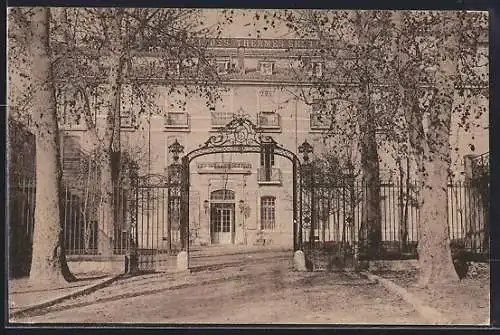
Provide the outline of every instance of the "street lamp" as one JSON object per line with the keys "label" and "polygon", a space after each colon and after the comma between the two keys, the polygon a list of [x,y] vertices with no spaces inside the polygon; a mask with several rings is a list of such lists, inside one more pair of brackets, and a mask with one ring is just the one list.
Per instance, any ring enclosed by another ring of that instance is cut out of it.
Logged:
{"label": "street lamp", "polygon": [[247,239],[246,222],[246,218],[248,214],[248,209],[246,204],[244,200],[242,198],[239,202],[239,206],[240,212],[243,216],[242,221],[241,227],[242,225],[243,238],[243,242],[245,246],[247,243]]}
{"label": "street lamp", "polygon": [[[181,233],[182,249],[185,245],[186,229],[183,225],[184,223],[182,216],[184,207],[183,205],[182,190],[182,172],[181,166],[178,161],[179,159],[179,154],[184,151],[184,147],[176,139],[168,148],[169,152],[173,155],[173,162],[168,167],[168,174],[169,184],[168,193],[169,199],[179,199],[180,201],[171,208],[171,200],[168,201],[169,209],[169,213],[175,213],[177,215],[168,221],[168,230],[169,250],[171,247],[170,233],[171,225],[171,221],[178,222],[181,226]],[[178,215],[180,211],[182,214]]]}
{"label": "street lamp", "polygon": [[241,213],[243,214],[245,210],[245,205],[244,200],[240,200],[239,202],[239,206],[240,212]]}
{"label": "street lamp", "polygon": [[314,173],[313,169],[312,164],[309,160],[309,154],[313,153],[313,146],[306,140],[298,147],[299,153],[303,154],[304,165],[302,165],[303,171],[303,177],[306,177],[306,180],[308,180],[310,191],[309,193],[310,197],[309,199],[310,203],[310,216],[306,216],[303,221],[307,224],[310,223],[310,235],[309,240],[311,247],[313,246],[315,237],[316,212],[315,193],[315,188]]}
{"label": "street lamp", "polygon": [[184,150],[184,146],[183,146],[179,143],[177,139],[175,139],[174,143],[171,144],[168,148],[170,153],[174,154],[173,155],[174,162],[177,163],[179,158],[179,154],[183,152]]}
{"label": "street lamp", "polygon": [[181,167],[178,161],[179,159],[179,154],[183,152],[184,151],[184,147],[179,143],[177,139],[175,139],[175,140],[168,148],[169,152],[173,155],[173,161],[168,168],[168,174],[169,182],[173,184],[179,182],[181,177],[180,173],[181,171]]}
{"label": "street lamp", "polygon": [[312,153],[313,153],[313,146],[308,143],[306,139],[299,147],[299,149],[298,147],[299,153],[303,154],[303,158],[305,163],[307,164],[309,160],[309,154]]}

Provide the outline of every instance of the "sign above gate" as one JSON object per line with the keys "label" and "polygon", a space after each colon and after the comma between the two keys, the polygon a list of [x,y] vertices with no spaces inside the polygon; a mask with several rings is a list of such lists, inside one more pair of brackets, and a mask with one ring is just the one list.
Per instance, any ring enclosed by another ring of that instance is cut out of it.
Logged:
{"label": "sign above gate", "polygon": [[225,173],[236,174],[246,174],[251,173],[252,164],[247,162],[201,162],[197,164],[199,174],[208,173],[215,174],[220,173],[227,174]]}

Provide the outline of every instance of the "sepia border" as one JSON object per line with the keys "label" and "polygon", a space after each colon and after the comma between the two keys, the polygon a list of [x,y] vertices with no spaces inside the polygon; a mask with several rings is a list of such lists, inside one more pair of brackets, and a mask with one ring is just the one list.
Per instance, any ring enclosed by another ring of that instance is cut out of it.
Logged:
{"label": "sepia border", "polygon": [[[289,332],[310,330],[317,331],[325,330],[350,331],[365,331],[377,333],[394,330],[408,332],[440,330],[473,330],[496,327],[500,326],[500,225],[491,223],[500,222],[499,213],[500,204],[495,200],[498,192],[496,178],[492,178],[491,188],[493,192],[490,198],[490,232],[491,257],[490,298],[491,306],[490,313],[492,326],[463,327],[457,326],[438,327],[424,326],[378,326],[362,325],[357,326],[327,325],[302,325],[298,326],[276,325],[244,325],[240,324],[208,325],[199,324],[193,325],[185,325],[115,324],[90,325],[74,324],[57,325],[45,324],[9,324],[7,296],[8,276],[4,276],[4,326],[12,331],[30,332],[36,330],[50,333],[54,332],[73,333],[78,330],[82,332],[90,331],[117,332],[129,333],[128,331],[149,333],[154,331],[171,332],[182,330],[204,333],[211,331],[218,333],[225,331],[245,332],[254,333],[258,331],[270,329]],[[118,2],[121,6],[176,7],[205,7],[216,8],[229,6],[233,8],[261,8],[256,6],[261,5],[270,8],[291,8],[289,7],[336,9],[461,9],[490,10],[490,153],[492,171],[496,170],[498,155],[494,139],[496,130],[499,125],[500,97],[500,86],[496,80],[500,75],[499,47],[500,43],[500,4],[494,0],[486,1],[459,0],[451,1],[441,1],[431,0],[404,2],[394,1],[378,1],[375,6],[370,0],[360,1],[331,1],[327,3],[318,1],[309,1],[294,5],[289,2],[281,1],[273,2],[271,7],[269,2],[243,2],[231,3],[216,1],[204,1],[192,2],[172,1],[168,2],[127,0]],[[116,1],[87,1],[83,2],[69,1],[34,1],[17,0],[8,2],[7,6],[25,6],[29,5],[56,6],[92,6],[117,5]],[[4,94],[0,100],[1,116],[0,124],[3,134],[6,134],[6,98]],[[5,256],[8,250],[7,231],[7,224],[5,224],[4,244]],[[6,78],[6,63],[5,60],[0,68],[0,73]],[[6,141],[1,141],[0,151],[6,153]],[[6,23],[4,19],[2,23],[2,37],[5,38]],[[2,92],[6,91],[6,81],[2,81]],[[5,172],[0,180],[6,186]],[[1,206],[3,217],[6,215],[5,206]],[[5,8],[2,8],[3,17],[6,17]],[[4,274],[8,274],[8,270],[4,269]],[[7,165],[5,160],[4,171]],[[6,192],[1,192],[4,197]]]}

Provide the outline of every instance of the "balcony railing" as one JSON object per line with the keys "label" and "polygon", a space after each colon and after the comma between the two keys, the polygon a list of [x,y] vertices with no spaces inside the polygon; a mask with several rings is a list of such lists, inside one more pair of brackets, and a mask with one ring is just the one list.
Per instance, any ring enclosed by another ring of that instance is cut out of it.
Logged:
{"label": "balcony railing", "polygon": [[313,130],[322,130],[329,129],[330,127],[329,120],[323,115],[320,113],[314,112],[310,114],[310,128]]}
{"label": "balcony railing", "polygon": [[472,178],[479,178],[483,176],[488,176],[489,174],[490,167],[489,163],[490,161],[489,156],[489,152],[479,155],[475,156],[472,160]]}
{"label": "balcony railing", "polygon": [[265,113],[259,113],[258,117],[258,121],[259,127],[266,129],[279,129],[281,126],[281,122],[280,115],[277,113],[267,113],[263,112]]}
{"label": "balcony railing", "polygon": [[259,168],[258,171],[258,183],[261,184],[281,184],[282,180],[281,175],[281,170],[278,168],[264,169],[266,168]]}
{"label": "balcony railing", "polygon": [[212,127],[217,128],[223,127],[229,123],[233,118],[233,116],[229,114],[221,112],[213,112],[211,116],[211,123]]}
{"label": "balcony railing", "polygon": [[190,124],[189,119],[189,114],[186,112],[169,112],[165,118],[165,128],[189,128]]}

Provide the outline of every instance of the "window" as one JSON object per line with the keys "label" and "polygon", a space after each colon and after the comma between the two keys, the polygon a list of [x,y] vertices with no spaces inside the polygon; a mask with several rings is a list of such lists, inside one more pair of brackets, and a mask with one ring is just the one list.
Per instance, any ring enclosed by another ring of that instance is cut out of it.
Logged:
{"label": "window", "polygon": [[187,58],[182,61],[182,65],[183,69],[187,69],[195,67],[197,64],[198,66],[198,59],[196,58]]}
{"label": "window", "polygon": [[324,115],[324,102],[316,98],[313,102],[312,107],[312,111],[310,117],[310,128],[314,130],[317,129],[326,129],[330,128],[330,126],[331,122],[327,116],[328,115]]}
{"label": "window", "polygon": [[188,113],[184,112],[168,112],[165,118],[165,127],[170,128],[184,128],[189,126],[189,117]]}
{"label": "window", "polygon": [[272,75],[274,72],[274,63],[272,62],[262,61],[264,62],[260,62],[260,71],[262,75]]}
{"label": "window", "polygon": [[136,113],[138,109],[136,104],[138,99],[135,96],[133,87],[130,85],[124,85],[121,94],[120,112],[121,128],[135,128],[136,124]]}
{"label": "window", "polygon": [[280,116],[279,114],[272,111],[264,111],[258,114],[258,123],[260,127],[265,128],[280,128]]}
{"label": "window", "polygon": [[227,112],[212,112],[211,115],[211,119],[212,127],[222,127],[229,123],[233,118],[233,115]]}
{"label": "window", "polygon": [[185,138],[181,136],[177,135],[168,135],[165,144],[165,157],[166,161],[165,166],[170,166],[170,164],[174,162],[174,155],[169,149],[172,144],[177,140],[178,143],[183,144],[185,140]]}
{"label": "window", "polygon": [[99,86],[92,88],[92,92],[91,94],[92,98],[91,103],[91,109],[94,114],[92,115],[93,117],[94,122],[97,122],[97,116],[100,115],[98,116],[106,115],[106,109],[105,107],[107,102],[106,99],[107,95],[107,91],[105,87]]}
{"label": "window", "polygon": [[325,109],[325,103],[323,100],[319,99],[314,99],[312,104],[313,112],[320,113]]}
{"label": "window", "polygon": [[218,190],[211,192],[210,199],[213,200],[234,200],[235,198],[235,192],[231,190],[221,189],[222,190]]}
{"label": "window", "polygon": [[172,61],[167,64],[167,70],[168,76],[179,76],[180,74],[180,63],[175,61]]}
{"label": "window", "polygon": [[310,77],[320,77],[323,75],[324,63],[320,61],[316,60],[313,60],[308,57],[302,57],[300,61],[300,66],[306,74]]}
{"label": "window", "polygon": [[323,63],[321,62],[312,62],[311,65],[311,75],[317,77],[321,77],[323,74]]}
{"label": "window", "polygon": [[57,88],[56,91],[56,99],[60,123],[63,128],[70,129],[81,129],[85,128],[84,115],[85,112],[84,107],[84,100],[82,94],[76,91],[69,91],[65,89],[61,89]]}
{"label": "window", "polygon": [[275,160],[274,149],[273,145],[263,145],[261,151],[260,158],[260,162],[261,168],[258,169],[258,182],[277,184],[275,183],[281,183],[281,173],[279,169],[273,167],[275,164]]}
{"label": "window", "polygon": [[120,116],[121,120],[121,127],[124,128],[135,128],[136,124],[136,119],[133,111],[129,109],[122,111]]}
{"label": "window", "polygon": [[231,62],[228,60],[217,60],[216,63],[216,69],[218,74],[226,74],[230,72],[231,68]]}
{"label": "window", "polygon": [[261,150],[260,159],[260,165],[263,167],[269,166],[268,167],[274,166],[275,162],[274,157],[274,151],[272,146],[267,146],[263,145]]}
{"label": "window", "polygon": [[261,229],[266,230],[273,230],[276,228],[275,205],[275,197],[269,196],[265,196],[261,198]]}
{"label": "window", "polygon": [[81,166],[81,161],[82,151],[78,142],[78,137],[65,135],[63,141],[63,148],[62,152],[63,162],[63,172],[72,171],[78,171]]}

